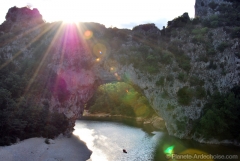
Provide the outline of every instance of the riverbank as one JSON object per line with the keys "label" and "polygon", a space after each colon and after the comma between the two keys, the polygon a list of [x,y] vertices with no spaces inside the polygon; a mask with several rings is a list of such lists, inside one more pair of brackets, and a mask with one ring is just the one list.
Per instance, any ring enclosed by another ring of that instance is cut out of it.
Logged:
{"label": "riverbank", "polygon": [[82,141],[76,136],[73,135],[69,138],[62,136],[60,136],[54,140],[50,139],[48,141],[48,145],[45,141],[47,140],[44,138],[32,138],[24,140],[18,143],[14,144],[10,146],[4,146],[0,147],[0,160],[3,161],[85,161],[90,158],[90,156],[92,153],[87,147],[85,143]]}
{"label": "riverbank", "polygon": [[120,115],[113,115],[105,113],[99,113],[95,114],[89,113],[86,109],[83,114],[79,120],[87,120],[104,121],[118,121],[120,122],[133,124],[135,126],[147,127],[151,127],[152,130],[165,130],[166,128],[164,120],[160,117],[155,115],[150,118],[136,117],[132,117]]}
{"label": "riverbank", "polygon": [[[85,110],[82,117],[78,119],[80,120],[84,120],[101,121],[108,121],[121,122],[130,125],[138,127],[143,128],[145,131],[150,132],[157,130],[160,130],[167,131],[166,128],[164,120],[160,117],[155,115],[150,118],[134,117],[125,116],[121,115],[112,115],[105,113],[92,114]],[[173,136],[180,139],[184,139],[197,141],[197,142],[205,144],[225,145],[232,145],[240,147],[240,143],[235,141],[236,142],[234,142],[227,140],[220,141],[215,139],[207,140],[203,138],[196,138],[194,137],[186,138],[173,135],[171,136]]]}

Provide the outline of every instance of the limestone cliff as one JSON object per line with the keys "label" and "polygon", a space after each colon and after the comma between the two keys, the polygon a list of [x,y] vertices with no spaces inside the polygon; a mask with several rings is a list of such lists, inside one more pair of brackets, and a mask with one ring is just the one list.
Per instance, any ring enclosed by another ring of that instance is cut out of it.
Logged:
{"label": "limestone cliff", "polygon": [[[123,38],[118,36],[120,31],[114,34],[112,42],[123,39],[121,46],[118,50],[113,50],[107,60],[103,64],[104,69],[110,71],[114,68],[113,74],[125,81],[129,81],[141,88],[144,94],[152,106],[161,117],[165,120],[167,129],[170,135],[176,136],[180,138],[191,138],[203,142],[210,142],[212,141],[205,141],[204,138],[196,138],[195,133],[193,130],[194,122],[199,119],[203,112],[202,110],[204,106],[215,92],[225,93],[239,84],[240,77],[239,36],[233,34],[240,30],[234,26],[228,26],[224,23],[219,22],[218,26],[210,25],[204,22],[212,21],[203,17],[199,20],[204,23],[200,23],[198,18],[190,20],[187,14],[183,14],[169,23],[169,26],[161,31],[156,29],[153,24],[140,25],[132,29],[132,32],[125,32],[126,36]],[[196,11],[200,13],[200,7]],[[209,11],[208,16],[213,13]],[[216,140],[212,142],[216,143]]]}
{"label": "limestone cliff", "polygon": [[92,97],[95,87],[95,83],[96,77],[93,72],[91,64],[92,58],[89,51],[82,40],[77,35],[78,32],[76,26],[72,25],[60,25],[56,23],[52,26],[44,23],[40,14],[37,9],[34,9],[11,7],[6,16],[6,20],[0,27],[2,34],[1,45],[0,49],[1,57],[6,63],[1,65],[1,69],[7,66],[10,62],[15,64],[20,70],[27,67],[25,63],[35,63],[36,69],[28,69],[29,73],[23,73],[23,75],[27,75],[27,77],[31,77],[30,73],[35,73],[26,88],[26,94],[30,91],[34,90],[34,86],[35,82],[44,82],[41,88],[45,88],[46,94],[41,93],[40,91],[34,96],[29,96],[36,101],[38,105],[42,105],[47,104],[51,112],[63,113],[69,119],[69,127],[67,133],[71,133],[75,124],[75,120],[82,115],[84,108],[84,104]]}
{"label": "limestone cliff", "polygon": [[[71,24],[65,25],[59,22],[51,23],[44,23],[40,20],[28,21],[22,21],[22,15],[33,12],[28,9],[10,9],[5,21],[0,27],[2,36],[0,42],[1,59],[4,59],[5,63],[1,65],[1,69],[13,62],[20,70],[24,64],[29,65],[33,59],[37,67],[25,71],[31,71],[29,83],[25,95],[30,88],[34,93],[35,102],[49,105],[49,109],[53,112],[64,113],[69,122],[68,132],[71,132],[75,121],[82,113],[85,104],[92,96],[96,87],[100,84],[113,81],[123,81],[132,83],[140,89],[156,112],[165,120],[169,134],[182,138],[192,138],[199,141],[203,138],[196,137],[196,133],[193,129],[194,124],[202,115],[204,106],[215,92],[225,93],[239,84],[240,77],[239,30],[238,3],[229,11],[228,1],[217,1],[197,0],[195,5],[196,13],[201,18],[190,19],[187,12],[169,22],[166,28],[160,30],[153,24],[147,24],[136,26],[132,30],[113,28],[106,28],[102,25],[94,23]],[[35,86],[45,87],[39,91],[34,91]],[[38,18],[42,17],[37,14],[31,14]],[[236,21],[230,21],[229,17],[235,18]],[[28,73],[22,74],[29,77]],[[34,13],[38,13],[35,9]]]}

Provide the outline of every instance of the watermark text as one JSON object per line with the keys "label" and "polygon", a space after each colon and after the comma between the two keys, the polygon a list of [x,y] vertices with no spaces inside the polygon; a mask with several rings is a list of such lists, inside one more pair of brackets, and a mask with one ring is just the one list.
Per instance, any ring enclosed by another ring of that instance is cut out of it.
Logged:
{"label": "watermark text", "polygon": [[239,158],[238,155],[225,155],[213,154],[215,155],[209,154],[167,154],[166,157],[168,159],[186,160],[196,159],[196,160],[200,159],[198,160],[208,160],[223,159],[229,159],[229,160],[233,159],[235,160]]}

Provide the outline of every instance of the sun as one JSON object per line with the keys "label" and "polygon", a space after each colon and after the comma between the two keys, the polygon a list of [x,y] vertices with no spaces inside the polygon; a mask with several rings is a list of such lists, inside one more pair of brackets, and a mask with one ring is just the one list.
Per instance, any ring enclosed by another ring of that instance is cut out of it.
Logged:
{"label": "sun", "polygon": [[74,13],[70,11],[72,10],[69,10],[65,11],[65,12],[58,15],[58,18],[59,20],[64,22],[65,23],[75,23],[80,22],[81,18],[79,17],[81,17],[78,12],[77,14],[76,12]]}
{"label": "sun", "polygon": [[[69,23],[88,22],[98,22],[105,25],[110,26],[115,24],[120,20],[117,18],[112,18],[114,17],[110,14],[115,12],[113,11],[118,11],[118,9],[115,10],[111,8],[109,8],[109,1],[107,0],[99,1],[89,0],[91,1],[71,0],[52,0],[47,2],[47,6],[46,3],[41,3],[37,1],[33,8],[38,8],[42,15],[44,20],[48,22],[52,22],[61,21],[65,23]],[[124,20],[128,17],[124,16]],[[121,13],[123,12],[121,9]]]}
{"label": "sun", "polygon": [[74,23],[78,24],[76,23],[80,22],[80,20],[70,16],[65,16],[59,19],[62,21],[64,22],[62,23],[70,23],[70,24]]}
{"label": "sun", "polygon": [[[82,6],[81,1],[71,0],[66,1],[62,0],[57,1],[55,0],[49,2],[49,6],[40,6],[41,12],[42,13],[44,18],[51,22],[58,21],[62,21],[65,23],[74,23],[81,22],[85,19],[82,18],[85,18],[84,13],[86,13],[85,9],[84,7],[80,7]],[[54,6],[54,9],[51,7]]]}

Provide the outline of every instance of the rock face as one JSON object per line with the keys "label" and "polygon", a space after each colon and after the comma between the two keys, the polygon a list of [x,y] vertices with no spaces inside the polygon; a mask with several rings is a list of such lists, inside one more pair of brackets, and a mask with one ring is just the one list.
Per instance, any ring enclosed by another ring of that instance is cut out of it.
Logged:
{"label": "rock face", "polygon": [[196,0],[195,5],[195,17],[209,17],[209,16],[214,14],[218,14],[215,9],[219,6],[217,5],[224,4],[230,4],[230,2],[228,2],[225,0]]}
{"label": "rock face", "polygon": [[19,30],[20,33],[20,31],[28,29],[32,27],[36,27],[40,25],[45,21],[42,20],[42,16],[36,8],[32,9],[32,10],[26,7],[21,8],[17,8],[16,6],[9,9],[7,15],[5,16],[6,20],[1,26],[0,29],[0,31],[8,32],[14,28]]}
{"label": "rock face", "polygon": [[[119,69],[118,73],[123,77],[125,76],[143,90],[144,94],[148,99],[151,105],[166,122],[166,127],[170,135],[173,135],[182,138],[188,138],[192,125],[192,121],[198,119],[201,114],[202,108],[206,102],[206,99],[193,99],[190,105],[179,105],[178,101],[177,92],[185,86],[191,86],[190,79],[192,77],[197,77],[204,81],[203,89],[211,94],[217,89],[218,91],[222,93],[226,92],[234,86],[239,84],[240,76],[239,66],[240,58],[234,53],[238,53],[239,47],[239,40],[235,39],[231,39],[230,35],[226,34],[223,28],[218,28],[209,30],[209,33],[213,33],[212,39],[214,40],[213,43],[215,49],[223,42],[227,42],[231,45],[222,52],[218,51],[215,55],[211,57],[212,60],[203,61],[199,61],[200,57],[208,53],[203,49],[203,45],[199,44],[195,44],[191,42],[185,42],[181,49],[190,57],[191,63],[191,69],[189,72],[189,77],[187,81],[182,81],[178,79],[180,73],[184,73],[182,70],[178,71],[174,71],[179,65],[175,62],[170,65],[165,66],[161,68],[161,72],[153,75],[144,73],[134,67],[132,64],[124,66],[120,65],[117,68]],[[194,37],[189,35],[185,30],[179,30],[180,36],[175,38],[171,37],[170,41],[172,42],[177,41],[179,37],[184,40],[184,35],[190,39]],[[160,78],[164,78],[163,80],[164,86],[157,86],[156,83]],[[184,125],[184,132],[180,132],[176,124]],[[213,69],[210,65],[212,61],[216,65],[216,69]],[[170,74],[173,79],[171,80],[167,79]],[[164,93],[168,93],[168,97],[164,97]],[[193,87],[195,92],[198,88]]]}
{"label": "rock face", "polygon": [[[96,87],[96,77],[92,68],[92,57],[90,51],[79,36],[77,27],[74,25],[64,25],[66,26],[57,25],[55,30],[53,26],[49,27],[48,24],[43,23],[42,17],[37,9],[22,8],[12,7],[9,10],[6,16],[6,20],[0,27],[0,29],[6,37],[14,35],[14,38],[10,41],[3,41],[4,45],[0,47],[1,57],[7,61],[11,61],[21,69],[24,61],[30,61],[36,59],[39,55],[42,60],[38,60],[41,62],[36,71],[36,75],[33,79],[40,81],[46,81],[47,86],[42,86],[48,91],[48,96],[44,97],[40,94],[32,97],[36,97],[36,101],[41,105],[47,104],[51,112],[63,113],[67,118],[69,122],[69,127],[65,133],[71,133],[75,124],[75,120],[81,116],[84,109],[84,105],[92,96]],[[48,79],[43,79],[44,75],[38,74],[42,69],[46,71],[45,75],[50,75]]]}
{"label": "rock face", "polygon": [[[57,75],[53,85],[51,89],[52,91],[52,96],[50,102],[50,111],[56,111],[60,113],[64,113],[66,117],[70,120],[70,125],[71,129],[75,124],[75,120],[83,114],[84,106],[87,102],[92,96],[95,88],[95,80],[96,78],[91,68],[86,64],[91,62],[91,58],[89,55],[88,51],[86,51],[77,36],[77,30],[71,25],[71,35],[61,35],[64,37],[59,37],[57,41],[54,44],[52,48],[54,48],[54,53],[52,53],[52,59],[48,65],[48,68],[53,70]],[[63,50],[63,45],[65,47]]]}

